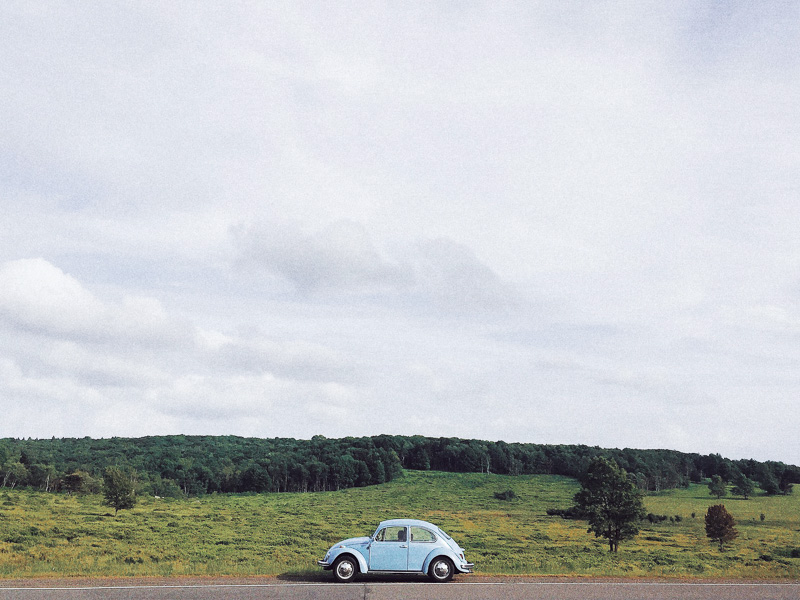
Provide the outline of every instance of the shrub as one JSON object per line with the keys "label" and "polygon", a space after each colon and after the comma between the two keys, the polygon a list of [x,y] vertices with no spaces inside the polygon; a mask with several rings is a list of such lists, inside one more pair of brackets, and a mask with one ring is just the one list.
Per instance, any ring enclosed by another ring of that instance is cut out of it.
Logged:
{"label": "shrub", "polygon": [[494,497],[499,500],[506,501],[515,500],[518,496],[514,491],[510,489],[502,492],[495,492]]}
{"label": "shrub", "polygon": [[550,516],[559,516],[565,519],[569,519],[576,520],[584,518],[586,516],[578,508],[573,506],[567,509],[553,508],[546,509],[546,513]]}
{"label": "shrub", "polygon": [[646,517],[647,520],[651,523],[659,523],[665,521],[669,518],[667,515],[657,515],[653,513],[648,513]]}

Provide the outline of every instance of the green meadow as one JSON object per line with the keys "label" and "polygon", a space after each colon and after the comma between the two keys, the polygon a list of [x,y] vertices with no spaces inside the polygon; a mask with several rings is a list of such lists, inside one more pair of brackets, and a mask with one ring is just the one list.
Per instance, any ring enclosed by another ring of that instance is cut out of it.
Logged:
{"label": "green meadow", "polygon": [[[279,575],[326,578],[314,564],[331,544],[343,538],[371,534],[379,520],[403,516],[432,520],[463,545],[478,574],[712,578],[800,578],[800,495],[755,497],[747,500],[727,496],[721,500],[736,519],[739,536],[723,553],[705,536],[703,517],[708,506],[719,503],[702,484],[645,497],[646,511],[671,517],[659,523],[643,522],[639,537],[622,544],[617,555],[608,554],[606,544],[586,532],[586,523],[547,515],[547,508],[569,508],[578,483],[559,476],[510,476],[407,471],[403,477],[382,485],[331,492],[298,494],[216,495],[184,499],[140,498],[135,508],[114,514],[97,495],[69,495],[5,489],[0,492],[0,577],[84,576]],[[509,501],[495,499],[494,493],[513,489],[517,497]]]}

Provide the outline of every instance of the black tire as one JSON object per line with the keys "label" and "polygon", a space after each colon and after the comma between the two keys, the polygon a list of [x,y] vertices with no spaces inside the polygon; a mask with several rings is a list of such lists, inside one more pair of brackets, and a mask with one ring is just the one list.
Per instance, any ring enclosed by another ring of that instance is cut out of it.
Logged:
{"label": "black tire", "polygon": [[359,572],[359,568],[356,559],[349,555],[345,555],[336,560],[333,566],[333,572],[336,580],[341,583],[348,583],[352,581]]}
{"label": "black tire", "polygon": [[449,581],[454,576],[454,565],[448,558],[442,557],[437,557],[431,562],[428,574],[436,582],[443,583]]}

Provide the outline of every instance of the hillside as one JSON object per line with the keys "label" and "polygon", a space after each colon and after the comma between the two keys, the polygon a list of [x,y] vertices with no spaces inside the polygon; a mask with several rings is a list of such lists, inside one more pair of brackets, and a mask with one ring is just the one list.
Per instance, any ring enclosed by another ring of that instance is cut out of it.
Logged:
{"label": "hillside", "polygon": [[[0,491],[0,577],[75,575],[119,575],[292,574],[307,577],[326,577],[314,565],[329,545],[345,537],[370,534],[381,519],[400,516],[418,517],[437,523],[459,541],[481,574],[567,574],[590,575],[778,578],[800,576],[800,495],[757,496],[749,500],[725,499],[725,504],[737,520],[740,536],[725,553],[704,537],[703,516],[708,506],[717,502],[701,484],[648,496],[645,501],[648,512],[673,517],[657,524],[645,522],[638,538],[622,545],[618,555],[608,554],[605,544],[586,533],[585,523],[547,515],[548,508],[569,506],[577,487],[575,480],[558,476],[514,476],[409,471],[391,482],[363,488],[313,494],[207,495],[200,498],[168,499],[142,498],[136,508],[113,517],[98,495],[49,494],[19,489]],[[510,502],[496,499],[493,493],[512,489],[518,497]]]}

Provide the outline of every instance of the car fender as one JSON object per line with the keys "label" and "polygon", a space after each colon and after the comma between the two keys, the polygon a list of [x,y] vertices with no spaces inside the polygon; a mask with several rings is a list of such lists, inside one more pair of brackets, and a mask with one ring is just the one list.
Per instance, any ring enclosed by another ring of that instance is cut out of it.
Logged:
{"label": "car fender", "polygon": [[362,554],[356,550],[351,548],[342,548],[341,551],[330,557],[330,564],[333,565],[338,558],[346,554],[351,556],[357,560],[359,567],[359,571],[362,573],[366,573],[369,571],[368,566],[366,560]]}
{"label": "car fender", "polygon": [[422,571],[427,574],[428,572],[432,561],[436,558],[442,556],[447,557],[453,564],[457,572],[459,571],[458,566],[461,562],[450,549],[440,547],[432,550],[426,558],[423,564]]}

